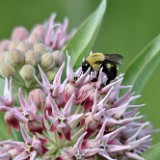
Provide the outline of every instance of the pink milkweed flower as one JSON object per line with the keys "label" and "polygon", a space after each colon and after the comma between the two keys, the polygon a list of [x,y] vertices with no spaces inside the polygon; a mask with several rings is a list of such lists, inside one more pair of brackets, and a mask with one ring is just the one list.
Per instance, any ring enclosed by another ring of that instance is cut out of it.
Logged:
{"label": "pink milkweed flower", "polygon": [[85,148],[83,147],[84,137],[86,136],[87,132],[84,132],[77,141],[75,145],[72,147],[70,147],[66,149],[64,149],[64,155],[56,158],[56,160],[72,160],[76,159],[79,160],[83,159],[86,160],[84,159],[89,160],[93,160],[92,154],[93,155],[101,151],[101,149],[91,149]]}
{"label": "pink milkweed flower", "polygon": [[52,50],[56,50],[62,48],[67,40],[71,38],[75,32],[75,30],[74,30],[69,34],[67,34],[68,23],[68,19],[66,18],[65,17],[64,22],[63,24],[57,23],[55,23],[55,20],[56,14],[52,14],[48,22],[47,24],[46,22],[46,27],[47,29],[45,37],[44,43],[52,48]]}
{"label": "pink milkweed flower", "polygon": [[[42,140],[36,137],[31,138],[21,124],[21,133],[24,140],[24,142],[13,141],[9,140],[4,141],[0,141],[0,145],[3,146],[7,145],[11,147],[11,149],[5,150],[7,151],[3,153],[3,157],[5,153],[6,154],[6,158],[13,159],[13,160],[26,159],[34,160],[37,155],[42,155],[46,153],[47,151],[47,150],[44,146],[46,142],[45,140]],[[16,149],[16,155],[14,150],[14,154],[10,151],[14,149]],[[0,158],[2,156],[1,154]]]}
{"label": "pink milkweed flower", "polygon": [[83,114],[79,114],[71,115],[73,102],[74,98],[74,94],[73,94],[68,101],[64,107],[60,112],[60,110],[53,99],[52,99],[50,95],[50,100],[51,104],[53,117],[48,115],[48,114],[47,112],[47,117],[52,123],[52,127],[51,127],[54,131],[56,127],[56,130],[64,136],[67,140],[71,140],[71,129],[70,124],[78,119],[82,117]]}
{"label": "pink milkweed flower", "polygon": [[44,125],[43,116],[41,115],[37,115],[37,109],[35,104],[32,98],[31,103],[30,105],[24,98],[22,94],[21,90],[19,90],[19,98],[21,106],[21,108],[15,107],[9,108],[11,107],[4,106],[0,106],[0,110],[4,110],[7,111],[6,119],[6,123],[10,126],[14,127],[15,129],[19,129],[18,122],[16,121],[18,121],[25,124],[28,129],[32,132],[37,132],[42,133],[45,128]]}
{"label": "pink milkweed flower", "polygon": [[[35,76],[37,83],[41,88],[42,90],[33,89],[29,94],[29,103],[25,98],[20,89],[18,93],[20,104],[14,107],[14,103],[8,106],[3,103],[0,106],[0,111],[7,111],[5,118],[7,123],[7,127],[11,125],[13,128],[17,129],[21,128],[22,135],[27,143],[16,141],[0,141],[0,158],[10,159],[14,157],[19,158],[26,159],[30,156],[31,159],[40,158],[48,160],[52,159],[61,160],[80,160],[84,159],[89,160],[94,160],[95,158],[113,160],[127,160],[131,159],[138,160],[144,160],[140,155],[150,147],[151,137],[153,132],[151,123],[144,121],[144,116],[139,113],[139,109],[144,104],[140,105],[132,104],[133,101],[140,97],[136,95],[131,90],[132,86],[122,86],[123,77],[122,73],[109,83],[111,84],[106,85],[107,77],[100,69],[97,81],[92,81],[96,74],[90,72],[89,68],[87,72],[83,73],[81,66],[75,73],[73,70],[71,59],[67,54],[68,61],[67,64],[67,72],[66,77],[63,77],[64,81],[62,81],[62,74],[65,69],[63,62],[54,78],[53,82],[49,81],[44,70],[39,65],[39,69],[42,82]],[[119,94],[122,89],[126,89],[128,90],[124,95]],[[7,94],[6,99],[12,94]],[[7,91],[10,91],[9,86]],[[29,134],[29,137],[25,135]]]}
{"label": "pink milkweed flower", "polygon": [[41,68],[42,67],[38,66],[41,76],[42,80],[42,83],[40,82],[36,76],[35,77],[36,80],[38,84],[42,87],[46,94],[49,93],[51,93],[51,96],[56,97],[63,92],[65,84],[68,82],[66,81],[63,82],[65,83],[61,84],[61,78],[64,67],[65,64],[63,63],[59,69],[54,79],[52,84],[50,84],[50,83],[46,76],[44,72]]}
{"label": "pink milkweed flower", "polygon": [[117,143],[113,144],[111,143],[113,139],[115,139],[117,135],[125,129],[125,127],[122,127],[110,133],[106,134],[104,134],[105,129],[107,121],[107,119],[103,124],[99,132],[95,138],[96,139],[87,140],[85,144],[86,147],[90,148],[94,148],[101,149],[98,153],[100,155],[103,157],[104,157],[110,160],[112,160],[114,159],[109,156],[110,152],[116,152],[120,150],[121,151],[125,150],[130,148],[130,146],[124,145],[120,144],[122,143],[116,144]]}

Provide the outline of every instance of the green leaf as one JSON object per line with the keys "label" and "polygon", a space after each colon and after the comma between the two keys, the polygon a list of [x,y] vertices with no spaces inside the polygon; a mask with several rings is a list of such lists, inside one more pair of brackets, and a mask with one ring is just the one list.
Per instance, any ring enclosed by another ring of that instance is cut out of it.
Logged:
{"label": "green leaf", "polygon": [[142,157],[146,160],[160,160],[160,143],[157,144],[151,147],[148,151],[144,153]]}
{"label": "green leaf", "polygon": [[125,73],[125,75],[123,83],[126,84],[132,84],[133,86],[133,92],[134,90],[137,94],[141,92],[146,83],[151,76],[151,75],[159,63],[160,61],[160,35],[159,35],[150,43],[146,46],[143,50],[130,65],[127,69]]}
{"label": "green leaf", "polygon": [[101,4],[99,6],[96,11],[91,14],[82,24],[72,38],[67,44],[63,51],[68,51],[69,55],[71,55],[72,59],[72,62],[73,66],[77,65],[81,63],[84,56],[88,55],[93,43],[94,42],[100,27],[105,11],[106,7],[106,0],[102,0]]}

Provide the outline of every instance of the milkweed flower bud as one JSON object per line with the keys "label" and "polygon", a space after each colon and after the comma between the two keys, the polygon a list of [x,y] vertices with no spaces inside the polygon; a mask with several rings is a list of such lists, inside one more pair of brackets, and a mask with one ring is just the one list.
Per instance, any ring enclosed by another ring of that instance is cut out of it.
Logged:
{"label": "milkweed flower bud", "polygon": [[55,63],[55,59],[53,59],[52,55],[49,53],[44,53],[46,54],[42,55],[41,60],[41,64],[42,68],[46,69],[47,70],[52,68],[53,66],[54,68]]}
{"label": "milkweed flower bud", "polygon": [[35,67],[36,66],[39,64],[40,60],[40,54],[37,52],[33,50],[28,50],[25,55],[25,62],[26,64],[30,64]]}
{"label": "milkweed flower bud", "polygon": [[0,64],[4,63],[5,61],[5,57],[8,52],[6,51],[2,51],[4,52],[0,52]]}
{"label": "milkweed flower bud", "polygon": [[12,41],[11,41],[9,45],[8,51],[9,50],[17,49],[17,46],[18,42]]}
{"label": "milkweed flower bud", "polygon": [[52,53],[52,55],[55,60],[55,65],[58,67],[62,64],[64,60],[64,56],[63,52],[59,51],[56,51]]}
{"label": "milkweed flower bud", "polygon": [[32,29],[31,35],[32,34],[34,34],[39,35],[44,38],[46,33],[46,29],[44,25],[40,25],[40,24],[36,26]]}
{"label": "milkweed flower bud", "polygon": [[33,66],[29,64],[27,64],[23,66],[20,71],[20,76],[21,76],[23,80],[27,81],[31,81],[33,78],[36,72]]}
{"label": "milkweed flower bud", "polygon": [[40,89],[36,89],[32,90],[29,94],[29,102],[31,103],[33,100],[35,104],[38,109],[41,109],[44,105],[45,100],[46,96],[42,90]]}
{"label": "milkweed flower bud", "polygon": [[48,71],[47,70],[46,75],[49,81],[52,81],[55,77],[57,69],[56,68],[53,70]]}
{"label": "milkweed flower bud", "polygon": [[28,50],[32,48],[32,45],[27,41],[20,41],[17,45],[17,47],[16,48],[20,50],[20,51],[24,53],[28,51]]}
{"label": "milkweed flower bud", "polygon": [[40,43],[36,43],[33,48],[34,50],[34,51],[38,52],[41,56],[44,54],[48,52],[52,52],[51,48],[45,46],[44,44]]}
{"label": "milkweed flower bud", "polygon": [[9,47],[10,43],[10,41],[8,40],[4,40],[0,42],[0,52],[5,51],[7,51]]}
{"label": "milkweed flower bud", "polygon": [[28,37],[28,41],[33,45],[37,43],[42,43],[43,41],[43,37],[40,35],[36,34],[32,34]]}
{"label": "milkweed flower bud", "polygon": [[15,66],[20,65],[22,65],[24,62],[24,57],[23,53],[19,50],[18,49],[14,49],[9,51],[8,52],[5,57],[5,60],[14,66],[15,64]]}
{"label": "milkweed flower bud", "polygon": [[3,77],[14,77],[15,73],[15,69],[14,68],[10,63],[6,62],[0,64],[1,68],[0,66],[0,72]]}
{"label": "milkweed flower bud", "polygon": [[21,41],[27,39],[29,33],[28,32],[26,29],[27,28],[21,27],[16,27],[13,31],[11,39],[14,41]]}

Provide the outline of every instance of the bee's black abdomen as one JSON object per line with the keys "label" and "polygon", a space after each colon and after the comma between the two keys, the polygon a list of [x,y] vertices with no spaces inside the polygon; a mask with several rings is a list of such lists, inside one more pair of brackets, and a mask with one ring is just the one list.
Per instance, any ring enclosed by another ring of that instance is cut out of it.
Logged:
{"label": "bee's black abdomen", "polygon": [[103,72],[107,75],[108,81],[107,79],[106,85],[110,83],[110,82],[116,78],[117,74],[117,66],[116,65],[112,65],[112,67],[108,68],[107,69],[106,65],[102,65],[103,69]]}

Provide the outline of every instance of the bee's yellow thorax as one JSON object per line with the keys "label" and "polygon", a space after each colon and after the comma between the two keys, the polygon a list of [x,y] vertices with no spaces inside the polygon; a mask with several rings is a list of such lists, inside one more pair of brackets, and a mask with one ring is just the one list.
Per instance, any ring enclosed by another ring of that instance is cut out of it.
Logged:
{"label": "bee's yellow thorax", "polygon": [[96,63],[98,62],[102,62],[106,59],[105,58],[104,54],[100,53],[94,53],[90,55],[86,58],[86,60],[95,71],[96,71],[100,70],[101,64]]}

